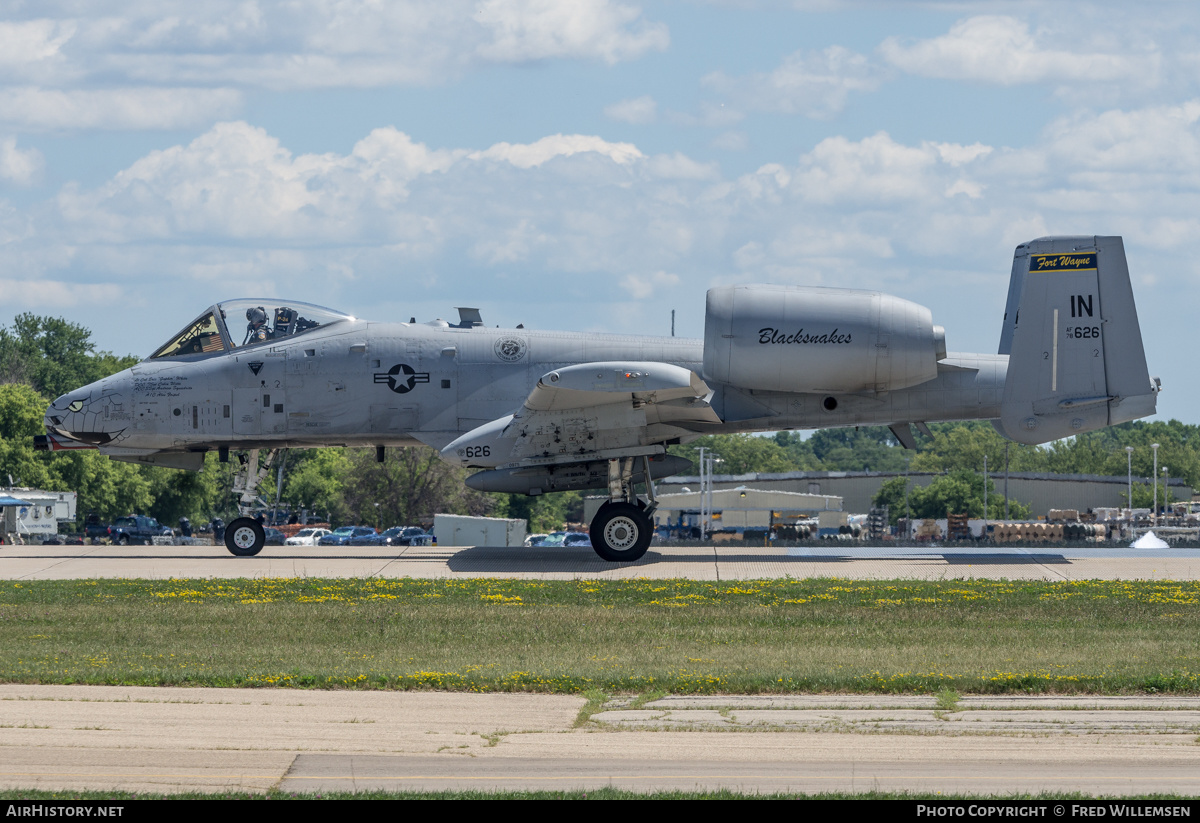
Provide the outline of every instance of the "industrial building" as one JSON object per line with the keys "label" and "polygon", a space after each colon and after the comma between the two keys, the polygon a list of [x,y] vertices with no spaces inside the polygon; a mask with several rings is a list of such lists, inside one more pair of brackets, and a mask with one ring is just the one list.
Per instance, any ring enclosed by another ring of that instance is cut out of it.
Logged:
{"label": "industrial building", "polygon": [[[885,482],[894,478],[907,476],[914,486],[928,486],[938,474],[928,473],[799,471],[783,473],[751,473],[736,475],[712,475],[713,490],[745,488],[840,497],[844,511],[863,513],[870,511],[871,500]],[[1073,475],[1011,472],[1007,477],[1007,499],[1030,505],[1032,517],[1045,517],[1051,509],[1075,509],[1081,511],[1102,507],[1122,508],[1127,505],[1124,498],[1129,483],[1126,476]],[[687,491],[699,492],[702,478],[694,475],[667,478],[655,484],[660,496]],[[1176,501],[1191,501],[1194,491],[1181,479],[1169,478],[1171,494]],[[1006,478],[1003,471],[989,474],[999,499],[1005,496]],[[1134,476],[1133,483],[1151,485],[1151,478]]]}

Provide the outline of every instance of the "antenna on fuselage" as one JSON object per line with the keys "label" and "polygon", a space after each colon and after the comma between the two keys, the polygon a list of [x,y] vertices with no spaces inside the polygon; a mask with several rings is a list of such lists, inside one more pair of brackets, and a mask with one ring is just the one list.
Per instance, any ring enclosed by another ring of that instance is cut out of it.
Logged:
{"label": "antenna on fuselage", "polygon": [[459,314],[459,323],[451,327],[454,328],[470,328],[483,326],[483,323],[479,308],[456,307]]}

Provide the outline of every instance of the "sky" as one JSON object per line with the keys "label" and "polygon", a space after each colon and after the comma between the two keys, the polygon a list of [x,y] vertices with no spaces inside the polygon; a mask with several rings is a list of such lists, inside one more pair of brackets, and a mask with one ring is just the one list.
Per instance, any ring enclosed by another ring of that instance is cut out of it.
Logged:
{"label": "sky", "polygon": [[707,288],[758,282],[878,289],[930,307],[951,351],[996,352],[1014,246],[1047,234],[1123,235],[1151,371],[1163,380],[1159,418],[1200,424],[1200,386],[1188,337],[1200,303],[1200,260],[1190,243],[1200,224],[1200,6],[1184,0],[1105,2],[792,0],[629,2],[622,0],[292,0],[288,1],[0,0],[0,325],[20,312],[59,316],[88,327],[100,349],[145,356],[213,302],[244,296],[285,297],[380,320],[456,318],[455,306],[478,306],[487,325],[666,335],[675,309],[677,335],[701,337]]}

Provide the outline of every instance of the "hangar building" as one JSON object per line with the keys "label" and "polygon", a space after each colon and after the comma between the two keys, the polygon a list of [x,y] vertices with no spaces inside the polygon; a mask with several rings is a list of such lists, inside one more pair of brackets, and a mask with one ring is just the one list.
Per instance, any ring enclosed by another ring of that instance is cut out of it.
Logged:
{"label": "hangar building", "polygon": [[[1127,477],[1011,472],[1008,477],[1008,499],[1031,505],[1031,516],[1045,517],[1050,509],[1076,509],[1080,511],[1102,507],[1125,507],[1124,495],[1127,489]],[[713,490],[730,489],[745,486],[749,488],[842,497],[842,510],[853,513],[864,513],[870,510],[872,498],[886,481],[906,475],[902,472],[848,472],[803,471],[782,473],[751,473],[736,475],[712,475]],[[700,489],[700,476],[669,477],[655,483],[659,496],[681,492],[686,487],[693,492]],[[1170,487],[1174,500],[1190,501],[1194,492],[1182,479],[1170,478]],[[912,472],[907,475],[914,486],[928,486],[937,474]],[[988,472],[997,496],[1003,496],[1005,481],[1003,472]],[[1151,485],[1151,478],[1134,476],[1133,483]]]}

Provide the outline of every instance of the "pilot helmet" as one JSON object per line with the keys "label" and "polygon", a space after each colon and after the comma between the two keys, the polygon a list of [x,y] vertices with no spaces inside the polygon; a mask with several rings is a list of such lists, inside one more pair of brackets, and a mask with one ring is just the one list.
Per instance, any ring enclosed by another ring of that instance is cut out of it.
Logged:
{"label": "pilot helmet", "polygon": [[246,316],[251,325],[260,325],[266,322],[266,314],[264,309],[260,307],[254,307],[247,309]]}

